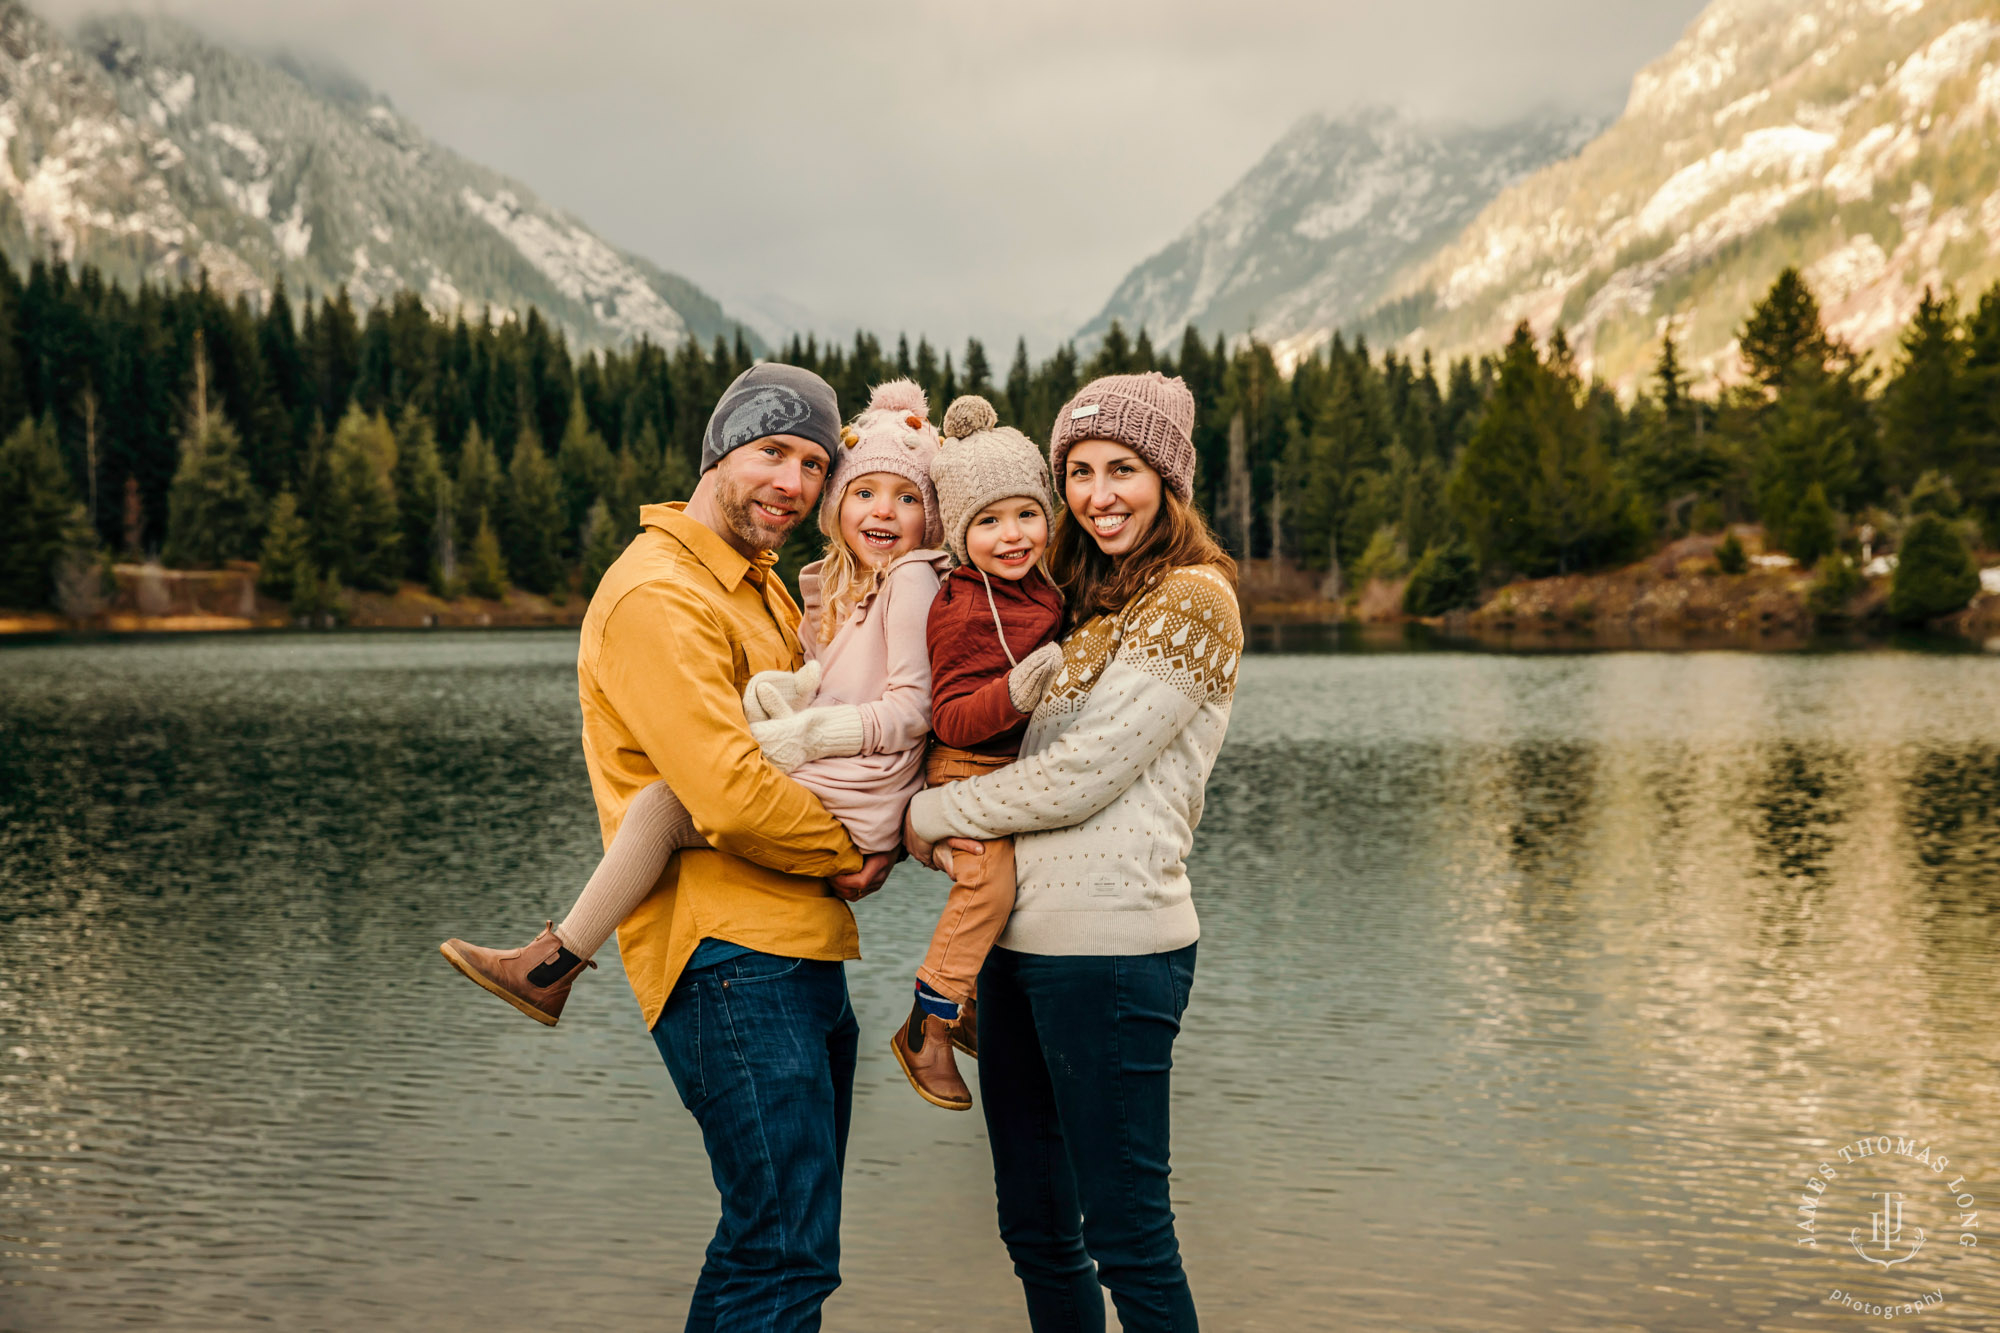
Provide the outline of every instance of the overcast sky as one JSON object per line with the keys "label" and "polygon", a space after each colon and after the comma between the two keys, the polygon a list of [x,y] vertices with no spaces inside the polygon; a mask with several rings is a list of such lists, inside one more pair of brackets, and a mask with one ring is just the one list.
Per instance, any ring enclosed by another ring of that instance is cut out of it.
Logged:
{"label": "overcast sky", "polygon": [[[1023,332],[1042,351],[1094,315],[1126,272],[1181,231],[1303,114],[1388,101],[1422,114],[1492,122],[1538,105],[1617,107],[1634,72],[1668,48],[1702,6],[1698,0],[1164,0],[716,0],[697,6],[648,0],[158,0],[143,2],[245,46],[288,49],[334,61],[378,88],[432,137],[527,184],[610,239],[694,280],[725,301],[791,301],[823,328],[923,332],[957,346],[971,333],[1004,350]],[[29,0],[59,21],[121,5],[103,0]]]}

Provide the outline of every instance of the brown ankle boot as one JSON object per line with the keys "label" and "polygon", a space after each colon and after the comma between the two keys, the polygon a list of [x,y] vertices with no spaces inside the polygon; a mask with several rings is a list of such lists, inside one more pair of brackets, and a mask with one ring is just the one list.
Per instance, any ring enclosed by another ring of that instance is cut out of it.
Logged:
{"label": "brown ankle boot", "polygon": [[574,978],[586,967],[596,968],[595,960],[583,960],[554,976],[544,970],[539,984],[532,974],[559,960],[562,943],[553,933],[552,922],[526,946],[505,952],[480,947],[454,937],[440,945],[440,951],[459,972],[537,1021],[550,1026],[556,1025],[568,998]]}
{"label": "brown ankle boot", "polygon": [[971,1092],[957,1070],[946,1020],[923,1012],[921,1005],[914,1005],[909,1018],[892,1038],[892,1050],[913,1087],[926,1100],[946,1110],[965,1111],[972,1106]]}
{"label": "brown ankle boot", "polygon": [[978,1059],[977,1021],[976,1016],[976,998],[961,1002],[959,1019],[948,1025],[950,1040],[956,1049],[971,1058]]}

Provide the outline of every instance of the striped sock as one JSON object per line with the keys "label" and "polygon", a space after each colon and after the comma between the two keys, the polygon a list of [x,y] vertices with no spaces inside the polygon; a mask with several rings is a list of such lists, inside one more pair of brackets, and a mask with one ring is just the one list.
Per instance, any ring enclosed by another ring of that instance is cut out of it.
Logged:
{"label": "striped sock", "polygon": [[960,1005],[940,994],[919,978],[915,984],[916,1002],[927,1015],[939,1017],[947,1022],[956,1022],[960,1016]]}

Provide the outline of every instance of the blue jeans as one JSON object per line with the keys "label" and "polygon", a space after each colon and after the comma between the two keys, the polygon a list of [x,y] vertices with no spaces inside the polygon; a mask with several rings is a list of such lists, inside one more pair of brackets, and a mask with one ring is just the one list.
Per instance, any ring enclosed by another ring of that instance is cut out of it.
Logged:
{"label": "blue jeans", "polygon": [[994,948],[979,977],[977,1013],[981,1098],[993,1156],[1001,1234],[1025,1290],[1030,1327],[1037,1333],[1103,1333],[1103,1281],[1127,1333],[1157,1330],[1192,1333],[1198,1323],[1180,1258],[1169,1197],[1169,1089],[1172,1048],[1192,985],[1196,945],[1164,954],[1128,956],[1041,956]]}
{"label": "blue jeans", "polygon": [[841,964],[749,953],[681,975],[652,1033],[682,1101],[701,1128],[723,1211],[689,1306],[689,1333],[792,1333],[819,1329],[821,1305],[837,1286],[842,1172],[851,1111],[858,1033]]}

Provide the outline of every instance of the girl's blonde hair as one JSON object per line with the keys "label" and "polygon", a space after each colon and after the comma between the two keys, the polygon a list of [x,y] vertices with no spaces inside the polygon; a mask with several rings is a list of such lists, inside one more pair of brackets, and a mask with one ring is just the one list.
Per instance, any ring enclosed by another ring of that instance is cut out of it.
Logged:
{"label": "girl's blonde hair", "polygon": [[881,587],[886,567],[870,568],[861,564],[838,530],[838,504],[822,508],[821,526],[828,539],[821,564],[821,621],[818,631],[820,645],[830,643],[860,603]]}
{"label": "girl's blonde hair", "polygon": [[[820,571],[821,617],[818,633],[821,646],[830,643],[862,601],[881,587],[886,567],[871,568],[861,563],[840,532],[839,516],[847,488],[860,476],[840,477],[838,494],[820,503],[818,519],[820,529],[827,540]],[[855,433],[853,426],[843,427],[843,447],[851,447]]]}

